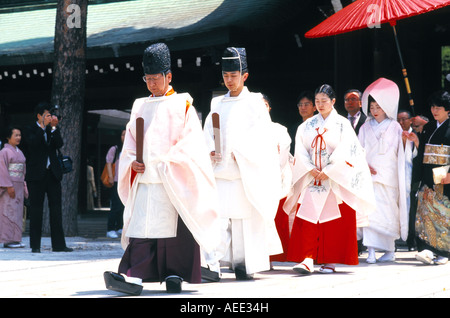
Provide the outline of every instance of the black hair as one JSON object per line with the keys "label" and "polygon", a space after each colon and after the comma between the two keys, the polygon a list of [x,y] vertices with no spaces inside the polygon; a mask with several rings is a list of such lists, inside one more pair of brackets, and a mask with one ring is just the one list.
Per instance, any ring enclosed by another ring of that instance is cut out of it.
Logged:
{"label": "black hair", "polygon": [[125,127],[124,129],[121,129],[119,134],[118,134],[116,138],[117,138],[117,142],[116,144],[118,153],[117,151],[117,158],[120,152],[121,152],[123,147],[123,143],[121,139],[121,134],[122,136],[123,131],[126,131]]}
{"label": "black hair", "polygon": [[324,84],[317,88],[314,95],[315,96],[320,93],[324,93],[325,94],[332,100],[336,98],[336,95],[333,89],[330,85],[326,84]]}
{"label": "black hair", "polygon": [[411,112],[405,109],[399,109],[397,113],[398,114],[403,113],[407,113],[408,117],[411,118],[412,116]]}
{"label": "black hair", "polygon": [[8,139],[12,138],[13,130],[17,130],[21,131],[21,128],[15,125],[10,125],[5,129],[4,130],[4,135],[2,139],[2,143],[0,149],[2,149],[7,142],[8,144]]}
{"label": "black hair", "polygon": [[439,90],[441,91],[434,92],[428,99],[428,104],[430,107],[435,106],[444,107],[446,111],[450,111],[450,93],[444,90]]}
{"label": "black hair", "polygon": [[368,95],[368,105],[370,108],[370,103],[373,102],[377,103],[377,101],[370,95]]}
{"label": "black hair", "polygon": [[266,94],[262,94],[263,99],[266,100],[270,107],[271,103],[271,102],[269,98]]}
{"label": "black hair", "polygon": [[313,92],[308,90],[304,91],[302,91],[299,96],[298,96],[296,101],[296,105],[298,105],[301,100],[301,99],[306,98],[312,102],[313,106],[315,105],[315,96]]}
{"label": "black hair", "polygon": [[49,111],[54,107],[48,102],[41,102],[39,103],[38,103],[34,110],[34,114],[36,117],[39,113],[39,115],[43,115],[46,110]]}
{"label": "black hair", "polygon": [[348,94],[350,93],[354,93],[358,94],[358,95],[361,100],[362,96],[362,92],[357,89],[350,89],[345,92],[344,97]]}

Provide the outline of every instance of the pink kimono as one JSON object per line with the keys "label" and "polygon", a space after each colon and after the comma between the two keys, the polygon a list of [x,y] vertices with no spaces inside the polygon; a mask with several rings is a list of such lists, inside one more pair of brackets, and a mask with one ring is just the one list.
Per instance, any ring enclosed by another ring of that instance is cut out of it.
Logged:
{"label": "pink kimono", "polygon": [[[3,243],[20,242],[22,240],[23,224],[23,211],[24,195],[26,198],[27,192],[24,181],[25,171],[25,157],[21,150],[6,143],[0,153],[0,242]],[[10,197],[7,191],[7,187],[14,187],[15,193],[15,198],[13,199]]]}

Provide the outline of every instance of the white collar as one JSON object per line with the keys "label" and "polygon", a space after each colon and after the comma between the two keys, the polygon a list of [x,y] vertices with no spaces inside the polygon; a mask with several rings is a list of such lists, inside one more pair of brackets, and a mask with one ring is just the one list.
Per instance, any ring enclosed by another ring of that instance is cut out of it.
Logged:
{"label": "white collar", "polygon": [[44,126],[44,128],[41,127],[38,121],[36,121],[37,126],[45,131],[46,130]]}
{"label": "white collar", "polygon": [[355,119],[359,117],[361,115],[361,111],[359,111],[353,116],[351,116],[349,113],[348,116],[347,116],[349,120],[351,117],[352,117],[356,118]]}
{"label": "white collar", "polygon": [[242,90],[238,96],[232,97],[230,95],[230,91],[227,92],[224,96],[225,98],[229,98],[231,99],[235,98],[236,99],[240,98],[244,98],[250,93],[247,87],[245,85]]}
{"label": "white collar", "polygon": [[437,125],[437,129],[438,128],[444,123],[449,119],[444,120],[442,123],[440,123],[437,121],[436,120]]}
{"label": "white collar", "polygon": [[320,119],[322,122],[323,123],[327,122],[330,117],[331,116],[335,116],[333,115],[338,113],[337,112],[334,107],[335,106],[333,106],[331,111],[328,116],[324,119],[320,113],[317,114]]}
{"label": "white collar", "polygon": [[392,121],[389,117],[387,117],[380,122],[377,122],[375,118],[372,117],[370,121],[371,125],[376,127],[380,127],[384,126]]}

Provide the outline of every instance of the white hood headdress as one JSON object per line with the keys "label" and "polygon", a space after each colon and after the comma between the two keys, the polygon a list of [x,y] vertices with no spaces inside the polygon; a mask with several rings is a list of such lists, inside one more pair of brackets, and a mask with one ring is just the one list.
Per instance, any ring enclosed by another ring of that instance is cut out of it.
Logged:
{"label": "white hood headdress", "polygon": [[362,101],[362,108],[363,112],[367,115],[369,114],[369,105],[368,100],[369,94],[373,97],[389,118],[397,120],[397,116],[400,93],[397,84],[394,82],[385,78],[380,78],[374,82],[367,87],[363,94]]}

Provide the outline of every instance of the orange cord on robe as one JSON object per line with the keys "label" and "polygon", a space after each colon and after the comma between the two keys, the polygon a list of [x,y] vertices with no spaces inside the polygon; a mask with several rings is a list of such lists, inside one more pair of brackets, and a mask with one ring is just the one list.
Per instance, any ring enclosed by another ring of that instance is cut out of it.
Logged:
{"label": "orange cord on robe", "polygon": [[[323,132],[319,134],[319,127],[316,128],[317,134],[317,135],[313,140],[311,146],[314,150],[315,156],[315,166],[319,169],[317,170],[322,171],[321,155],[323,150],[325,150],[327,146],[323,137],[323,135],[328,131],[325,127]],[[315,179],[314,184],[315,185],[321,186],[321,181],[317,182]]]}

